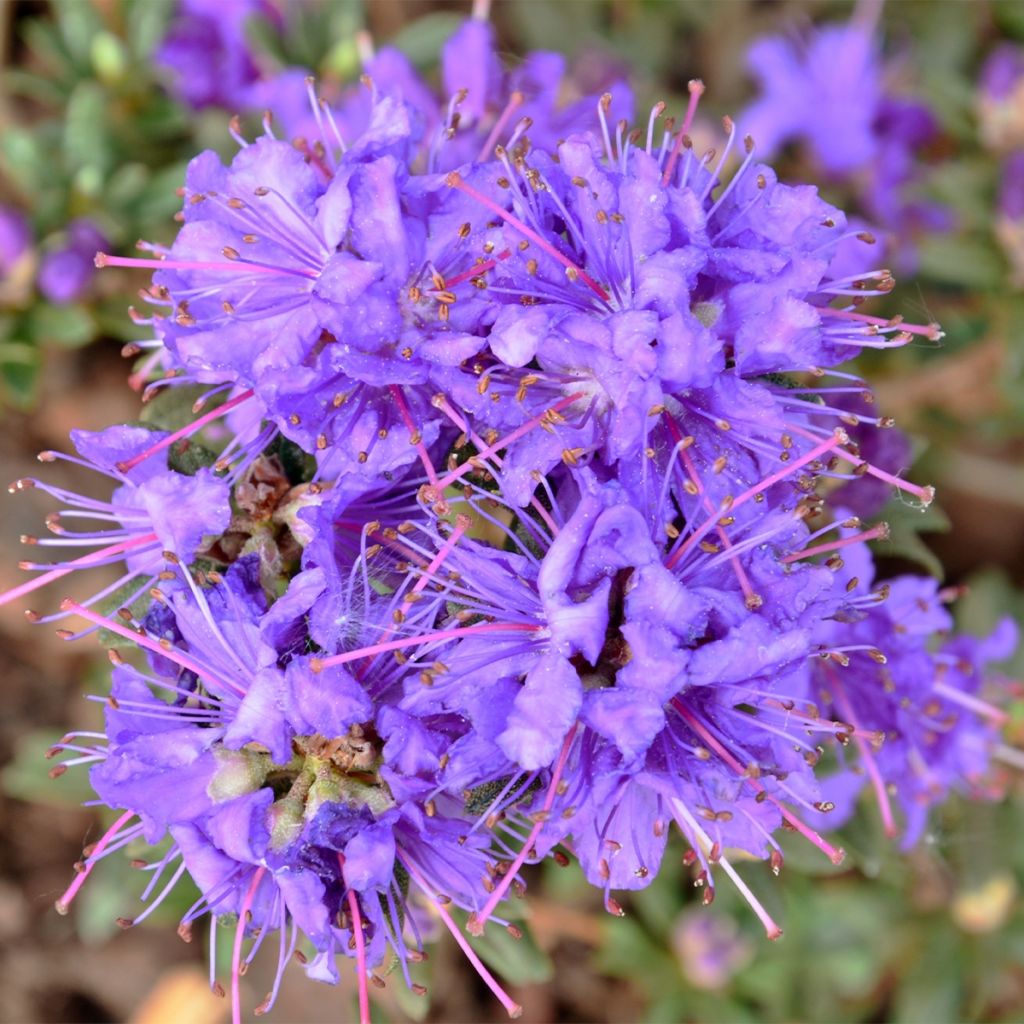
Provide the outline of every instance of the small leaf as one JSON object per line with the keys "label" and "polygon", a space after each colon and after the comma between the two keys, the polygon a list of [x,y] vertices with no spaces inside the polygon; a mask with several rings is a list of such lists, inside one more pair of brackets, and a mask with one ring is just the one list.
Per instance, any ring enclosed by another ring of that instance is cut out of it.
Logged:
{"label": "small leaf", "polygon": [[897,495],[889,503],[879,517],[888,524],[890,532],[888,540],[878,543],[878,550],[881,555],[900,557],[915,563],[937,578],[942,580],[944,572],[941,562],[921,538],[921,533],[949,532],[950,520],[942,510],[933,504],[924,509]]}
{"label": "small leaf", "polygon": [[178,387],[172,386],[161,389],[144,407],[141,416],[142,423],[152,428],[174,432],[191,423],[196,419],[196,415],[192,410],[193,405],[208,389],[200,384]]}
{"label": "small leaf", "polygon": [[81,305],[59,305],[39,304],[33,310],[29,319],[29,329],[33,338],[42,344],[52,344],[67,348],[77,348],[90,342],[95,337],[95,325],[89,310]]}
{"label": "small leaf", "polygon": [[920,246],[920,272],[944,284],[952,284],[967,290],[978,289],[988,291],[994,286],[1001,287],[1004,276],[1004,261],[987,236],[966,237],[962,235],[944,234],[928,234],[922,240]]}
{"label": "small leaf", "polygon": [[503,927],[493,924],[489,925],[481,936],[473,940],[473,946],[485,962],[510,983],[518,985],[542,983],[550,980],[554,975],[554,967],[549,957],[537,945],[530,932],[528,923],[523,923],[521,938],[516,939]]}
{"label": "small leaf", "polygon": [[107,123],[109,99],[104,89],[95,81],[83,80],[76,85],[68,102],[64,126],[64,149],[70,168],[74,170],[85,167],[92,167],[105,172],[110,167],[114,155]]}
{"label": "small leaf", "polygon": [[49,772],[58,765],[60,758],[46,760],[45,753],[62,739],[63,734],[52,730],[39,730],[28,733],[17,741],[13,758],[0,774],[0,785],[8,795],[28,802],[63,808],[78,806],[93,796],[86,769],[69,770],[56,779],[50,778]]}
{"label": "small leaf", "polygon": [[[153,600],[146,585],[140,588],[139,581],[135,579],[124,584],[96,606],[96,611],[109,618],[114,616],[120,608],[127,607],[137,621],[145,615]],[[97,635],[100,645],[109,648],[135,649],[137,645],[131,640],[105,628],[101,628]]]}

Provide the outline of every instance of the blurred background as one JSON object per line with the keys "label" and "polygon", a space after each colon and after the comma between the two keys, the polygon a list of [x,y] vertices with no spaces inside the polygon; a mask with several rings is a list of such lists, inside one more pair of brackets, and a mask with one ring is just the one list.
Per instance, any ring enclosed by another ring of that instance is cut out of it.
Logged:
{"label": "blurred background", "polygon": [[[865,358],[862,369],[876,385],[878,407],[907,433],[913,477],[937,486],[939,499],[926,514],[890,503],[886,570],[933,572],[964,592],[957,609],[962,629],[981,634],[1024,603],[1024,1],[936,0],[854,6],[813,0],[666,2],[652,0],[496,0],[490,12],[509,62],[534,49],[558,49],[568,57],[571,85],[580,95],[627,76],[635,91],[638,124],[658,99],[682,112],[689,78],[700,77],[708,87],[694,134],[699,147],[720,144],[720,119],[782,95],[788,82],[751,48],[770,44],[828,58],[829,31],[877,15],[879,97],[864,97],[873,142],[867,158],[844,162],[801,127],[775,133],[773,162],[784,181],[811,182],[878,238],[875,265],[893,267],[899,287],[870,311],[942,324],[946,337]],[[367,46],[395,45],[430,79],[440,46],[467,13],[468,3],[332,0],[4,0],[0,8],[0,458],[9,480],[37,472],[36,451],[67,446],[68,431],[138,419],[141,397],[128,384],[138,332],[126,309],[146,275],[93,268],[97,248],[129,255],[137,238],[169,243],[185,164],[204,147],[231,156],[230,115],[254,127],[287,68],[310,69],[329,98],[356,81]],[[871,806],[839,837],[850,856],[840,869],[791,842],[781,879],[755,863],[745,873],[786,931],[773,945],[724,883],[713,908],[703,909],[675,851],[650,889],[624,900],[625,919],[611,919],[575,872],[546,864],[532,876],[527,936],[516,944],[502,931],[481,944],[533,1021],[1016,1021],[1024,1017],[1024,786],[1019,773],[998,779],[1004,798],[988,804],[951,801],[915,849],[904,853],[884,836]],[[116,927],[140,891],[126,865],[102,861],[69,918],[51,909],[85,843],[99,835],[84,771],[49,779],[43,753],[66,729],[95,727],[100,709],[84,697],[104,693],[106,658],[91,641],[68,647],[13,605],[0,609],[3,699],[0,721],[0,1021],[219,1022],[229,1008],[206,990],[203,941],[183,944],[173,926],[192,896],[183,891],[130,935]],[[423,967],[424,998],[389,984],[381,1020],[496,1021],[501,1011],[444,941]],[[291,971],[272,1019],[309,1022],[353,1020],[353,994],[313,984]],[[0,519],[0,591],[20,582],[18,535],[39,533],[50,504],[32,491],[4,499]],[[1007,742],[1024,745],[1024,703],[1012,688],[998,697],[1011,711]],[[68,466],[50,466],[47,478],[78,490],[95,485]],[[828,84],[828,59],[803,82],[812,107]],[[244,979],[257,1003],[267,985],[256,968]],[[204,54],[209,75],[179,73]],[[1010,678],[1024,678],[1021,655],[1004,669]],[[33,600],[43,612],[58,595]]]}

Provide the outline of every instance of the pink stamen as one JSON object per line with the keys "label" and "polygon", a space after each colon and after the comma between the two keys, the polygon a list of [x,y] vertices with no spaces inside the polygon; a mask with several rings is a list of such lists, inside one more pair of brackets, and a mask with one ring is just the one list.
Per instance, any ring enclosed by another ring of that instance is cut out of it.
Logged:
{"label": "pink stamen", "polygon": [[60,604],[61,611],[72,612],[89,621],[134,642],[137,645],[164,657],[211,683],[231,690],[239,697],[245,696],[245,691],[232,682],[218,678],[179,650],[170,645],[166,646],[147,635],[128,628],[115,621],[98,614],[68,598]]}
{"label": "pink stamen", "polygon": [[489,134],[476,159],[476,163],[481,163],[488,159],[502,132],[513,114],[524,103],[524,97],[521,92],[517,91],[511,94],[508,103]]}
{"label": "pink stamen", "polygon": [[157,540],[156,533],[150,533],[127,541],[123,541],[75,559],[59,568],[51,570],[0,595],[0,606],[31,592],[72,572],[79,568],[84,568],[118,553],[130,550]]}
{"label": "pink stamen", "polygon": [[[444,904],[435,899],[432,904],[440,917],[481,979],[501,1003],[511,1018],[516,1019],[522,1015],[522,1007],[512,1000],[481,961],[451,917]],[[400,849],[396,852],[398,858],[424,893],[431,895],[431,888],[409,858]]]}
{"label": "pink stamen", "polygon": [[421,432],[415,426],[407,403],[400,387],[393,384],[388,388],[398,408],[403,420],[410,434],[410,438],[416,448],[429,480],[432,485],[437,485],[437,474],[429,455],[426,446],[422,440]]}
{"label": "pink stamen", "polygon": [[836,698],[840,711],[855,728],[854,739],[875,793],[886,836],[892,839],[899,833],[894,820],[887,790],[876,760],[869,745],[861,735],[861,728],[849,699],[837,673],[832,668],[826,668],[832,690]]}
{"label": "pink stamen", "polygon": [[1010,716],[999,708],[985,701],[958,690],[944,682],[935,682],[934,687],[935,692],[951,702],[957,704],[998,725],[1003,725],[1009,721]]}
{"label": "pink stamen", "polygon": [[[725,856],[720,856],[717,862],[726,873],[764,926],[769,940],[775,941],[783,934],[781,929],[754,894],[742,879]],[[705,854],[712,848],[712,841],[681,800],[673,799],[670,802],[673,808],[682,818],[699,842]]]}
{"label": "pink stamen", "polygon": [[512,254],[512,250],[506,249],[493,258],[477,264],[445,281],[445,289],[451,289],[467,280],[487,272],[495,267],[499,262],[509,258]]}
{"label": "pink stamen", "polygon": [[662,185],[667,186],[671,179],[683,147],[684,140],[690,130],[700,99],[705,89],[703,82],[698,79],[693,79],[688,83],[689,99],[686,113],[662,177]]}
{"label": "pink stamen", "polygon": [[[867,462],[843,448],[839,448],[838,453],[845,460],[856,466],[866,466],[867,473],[889,484],[899,490],[914,494],[927,507],[934,500],[935,492],[934,487],[928,486],[922,487],[892,475]],[[817,440],[817,436],[805,429],[793,424],[787,424],[787,429],[810,440]]]}
{"label": "pink stamen", "polygon": [[483,909],[479,912],[471,915],[467,924],[467,930],[474,935],[482,934],[486,922],[513,882],[519,870],[530,854],[532,847],[548,818],[578,725],[574,723],[567,733],[547,790],[540,817],[535,823],[515,860],[491,893]]}
{"label": "pink stamen", "polygon": [[766,798],[777,807],[785,820],[829,857],[833,864],[840,865],[845,858],[845,851],[832,845],[793,814],[772,794],[765,791],[765,787],[755,779],[751,778],[739,762],[682,703],[678,698],[673,698],[671,702],[675,709],[694,730],[723,760],[727,764],[757,792],[766,792]]}
{"label": "pink stamen", "polygon": [[195,269],[200,270],[229,271],[238,275],[241,271],[248,272],[294,275],[316,279],[318,275],[312,271],[255,264],[241,260],[220,262],[212,261],[197,261],[117,257],[97,251],[94,260],[96,267],[103,268],[111,266],[148,269],[155,271],[164,269],[185,270]]}
{"label": "pink stamen", "polygon": [[[433,404],[448,417],[459,430],[465,432],[469,438],[480,449],[487,447],[485,442],[465,421],[452,407],[445,396],[439,395],[434,400]],[[530,504],[551,532],[552,537],[556,537],[560,530],[548,511],[536,497],[531,497]],[[496,455],[491,457],[499,468],[503,465],[501,458]]]}
{"label": "pink stamen", "polygon": [[887,523],[881,523],[872,528],[849,537],[820,544],[791,554],[782,558],[781,563],[791,563],[802,558],[827,552],[835,551],[859,542],[864,542],[879,538],[886,539],[889,535],[889,528]]}
{"label": "pink stamen", "polygon": [[458,188],[499,216],[526,237],[533,241],[545,252],[582,280],[605,302],[611,301],[609,294],[582,269],[555,248],[539,234],[493,200],[466,183],[457,171],[452,171],[445,180],[449,187]]}
{"label": "pink stamen", "polygon": [[399,608],[402,618],[409,611],[416,599],[411,596],[421,592],[432,580],[437,571],[450,554],[471,524],[470,517],[460,514],[456,519],[456,524],[455,528],[411,589],[411,593]]}
{"label": "pink stamen", "polygon": [[[347,896],[348,905],[353,921],[353,933],[355,938],[359,993],[360,1024],[371,1024],[368,990],[367,973],[367,962],[361,915],[358,900],[354,891],[350,889]],[[342,857],[339,853],[339,860],[343,862]]]}
{"label": "pink stamen", "polygon": [[379,654],[436,641],[489,632],[511,631],[518,632],[535,632],[541,630],[543,626],[521,623],[483,623],[470,626],[430,632],[416,636],[381,643],[321,659],[312,659],[310,666],[313,673],[319,673],[324,668],[340,665]]}
{"label": "pink stamen", "polygon": [[116,468],[123,473],[127,472],[156,453],[171,446],[179,440],[190,436],[212,421],[218,418],[254,396],[254,391],[249,389],[215,408],[190,424],[169,435],[148,449],[134,456],[130,459],[116,463]]}
{"label": "pink stamen", "polygon": [[241,1024],[240,982],[241,970],[241,950],[248,916],[252,906],[258,886],[266,872],[266,867],[259,867],[255,873],[240,910],[234,938],[232,954],[231,994],[232,1000],[232,1024]]}
{"label": "pink stamen", "polygon": [[818,310],[820,314],[839,318],[852,320],[869,325],[887,329],[899,330],[923,336],[933,341],[938,340],[942,337],[942,332],[939,324],[935,323],[923,325],[905,323],[901,317],[896,317],[889,319],[864,314],[851,310],[836,309],[829,307]]}
{"label": "pink stamen", "polygon": [[830,437],[800,458],[788,464],[783,468],[742,493],[729,504],[728,509],[719,509],[695,531],[688,538],[676,551],[665,565],[671,569],[679,560],[707,531],[718,518],[748,501],[827,452],[836,449],[848,440],[847,434],[840,427]]}
{"label": "pink stamen", "polygon": [[[702,503],[707,511],[716,519],[721,516],[721,511],[715,509],[708,496],[692,458],[684,447],[680,452],[681,456],[691,480],[696,487],[702,499]],[[746,572],[739,559],[734,555],[729,555],[729,560],[739,583],[745,599],[749,606],[752,599],[757,599]],[[715,530],[727,552],[733,547],[732,542],[721,525],[716,525]],[[679,430],[674,420],[670,420],[671,428],[677,442],[682,439]]]}
{"label": "pink stamen", "polygon": [[105,849],[129,820],[136,816],[134,811],[127,811],[121,815],[96,844],[92,852],[85,861],[84,868],[74,879],[65,892],[55,904],[55,908],[59,914],[66,915],[75,896],[86,880]]}
{"label": "pink stamen", "polygon": [[[578,392],[561,400],[542,413],[532,418],[512,432],[476,453],[475,459],[480,460],[488,458],[502,449],[507,447],[539,425],[553,414],[556,414],[584,396],[583,392]],[[476,468],[472,461],[467,461],[440,480],[436,485],[442,491],[468,472]]]}
{"label": "pink stamen", "polygon": [[783,932],[764,907],[733,867],[730,862],[725,856],[721,856],[718,863],[726,873],[764,926],[768,940],[774,941],[780,938]]}

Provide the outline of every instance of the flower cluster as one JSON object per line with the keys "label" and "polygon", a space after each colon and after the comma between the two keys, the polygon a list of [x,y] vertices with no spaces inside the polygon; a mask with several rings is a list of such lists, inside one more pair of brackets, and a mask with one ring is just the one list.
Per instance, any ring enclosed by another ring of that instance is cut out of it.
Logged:
{"label": "flower cluster", "polygon": [[112,481],[108,502],[25,479],[62,503],[35,544],[89,549],[61,563],[24,563],[36,576],[4,600],[100,565],[120,565],[120,578],[84,602],[65,600],[57,616],[132,642],[138,658],[116,651],[104,733],[72,733],[53,749],[61,765],[87,764],[99,801],[121,815],[84,857],[58,908],[65,911],[97,861],[127,846],[153,845],[142,921],[187,873],[203,894],[180,924],[186,938],[199,918],[231,923],[231,994],[239,1019],[241,973],[270,935],[279,967],[265,1010],[293,953],[313,979],[337,981],[340,957],[355,961],[363,1021],[379,964],[408,973],[439,918],[510,1014],[519,1011],[466,938],[502,919],[503,900],[524,890],[524,864],[573,857],[614,914],[620,892],[651,884],[675,822],[707,904],[722,872],[740,889],[771,938],[781,930],[734,867],[732,850],[782,866],[779,830],[797,830],[837,864],[844,854],[821,833],[850,814],[858,790],[871,786],[888,830],[918,837],[930,808],[951,790],[988,791],[1002,713],[981,694],[985,668],[1015,642],[1008,624],[987,640],[949,639],[948,594],[926,579],[876,580],[869,543],[886,537],[877,488],[924,506],[932,491],[900,478],[907,452],[848,363],[864,348],[894,348],[940,331],[862,312],[861,303],[894,287],[885,268],[852,275],[834,269],[841,246],[873,242],[809,186],[783,185],[727,118],[721,155],[696,153],[688,136],[704,87],[695,81],[678,122],[659,103],[635,129],[624,90],[559,106],[560,60],[540,53],[509,74],[499,65],[489,24],[472,18],[445,47],[442,101],[400,61],[372,55],[364,83],[335,109],[309,90],[312,131],[293,143],[277,137],[272,120],[226,164],[209,151],[188,166],[177,240],[138,259],[100,254],[98,264],[152,270],[135,379],[147,392],[198,386],[197,419],[173,433],[134,425],[75,435],[75,461]]}

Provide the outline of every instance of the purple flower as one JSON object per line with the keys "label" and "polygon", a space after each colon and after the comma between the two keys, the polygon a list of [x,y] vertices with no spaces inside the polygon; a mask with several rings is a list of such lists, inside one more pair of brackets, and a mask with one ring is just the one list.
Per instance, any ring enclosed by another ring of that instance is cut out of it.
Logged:
{"label": "purple flower", "polygon": [[25,216],[16,208],[3,205],[0,209],[0,280],[7,278],[32,244],[31,228]]}
{"label": "purple flower", "polygon": [[805,42],[776,37],[762,38],[749,51],[748,64],[761,89],[762,95],[739,119],[744,131],[749,132],[769,157],[790,140],[799,139],[809,144],[819,165],[832,174],[842,174],[857,169],[874,158],[878,148],[873,126],[882,92],[880,55],[872,21],[863,17],[844,25],[830,25],[814,31]]}
{"label": "purple flower", "polygon": [[61,245],[44,256],[39,269],[37,281],[39,289],[47,300],[56,304],[65,304],[75,301],[87,288],[95,272],[94,254],[110,245],[107,239],[93,222],[85,218],[79,218],[68,225]]}
{"label": "purple flower", "polygon": [[847,25],[826,25],[811,31],[803,41],[771,36],[757,41],[748,53],[748,62],[762,93],[738,120],[766,155],[771,156],[789,141],[799,141],[808,148],[816,164],[831,176],[850,185],[857,194],[864,214],[883,232],[890,260],[912,270],[916,260],[913,238],[923,231],[946,231],[953,225],[949,210],[916,194],[922,175],[921,153],[938,135],[937,120],[925,104],[891,95],[884,84],[885,71],[876,26],[880,4],[861,4]]}
{"label": "purple flower", "polygon": [[1004,620],[987,640],[963,636],[939,643],[953,623],[942,603],[945,596],[934,579],[905,576],[874,586],[870,556],[861,544],[845,548],[835,570],[851,597],[848,611],[820,624],[821,660],[817,684],[836,718],[849,722],[850,749],[858,757],[862,781],[871,784],[888,833],[898,832],[888,796],[893,792],[906,818],[904,846],[911,846],[922,834],[930,808],[956,788],[983,794],[1004,713],[978,696],[987,663],[1007,658],[1016,646],[1017,634],[1010,620]]}
{"label": "purple flower", "polygon": [[689,982],[699,989],[715,991],[724,989],[732,978],[750,962],[754,954],[751,944],[743,935],[735,919],[726,915],[708,916],[691,907],[681,913],[673,929],[672,945],[684,974]]}
{"label": "purple flower", "polygon": [[[65,577],[76,570],[123,563],[122,575],[87,601],[87,606],[117,593],[126,606],[147,591],[164,567],[166,554],[190,562],[202,550],[204,541],[226,531],[231,516],[227,484],[205,468],[190,476],[169,469],[147,456],[168,447],[172,435],[139,427],[111,427],[99,432],[75,431],[71,436],[80,457],[45,451],[40,460],[47,463],[59,459],[81,465],[115,483],[108,501],[67,491],[35,478],[22,478],[10,486],[12,493],[35,487],[51,495],[65,506],[62,512],[50,514],[45,522],[52,538],[23,537],[24,542],[38,548],[96,549],[58,563],[22,562],[21,568],[41,574],[0,596],[0,603],[5,603]],[[38,621],[51,621],[56,615]]]}
{"label": "purple flower", "polygon": [[[893,279],[848,251],[873,239],[808,186],[782,184],[728,119],[722,156],[695,154],[688,136],[704,86],[694,81],[680,126],[661,125],[661,103],[636,133],[611,119],[617,95],[560,106],[561,60],[537,53],[511,74],[496,59],[494,32],[477,10],[444,48],[442,103],[394,52],[364,53],[372,79],[332,107],[305,85],[312,127],[293,146],[276,137],[273,120],[227,164],[205,152],[189,165],[178,239],[146,261],[101,255],[100,262],[154,270],[146,360],[136,379],[156,388],[200,385],[194,421],[171,435],[127,427],[74,436],[83,463],[114,479],[109,503],[48,488],[68,509],[49,522],[58,539],[99,551],[42,572],[40,583],[87,564],[118,563],[131,595],[111,618],[96,598],[61,608],[140,647],[148,660],[116,664],[103,733],[72,733],[54,748],[62,763],[88,765],[99,800],[122,814],[84,858],[59,907],[66,908],[100,858],[138,841],[155,845],[142,920],[189,874],[202,895],[181,919],[183,935],[208,913],[215,965],[217,922],[230,926],[232,1016],[241,1020],[240,976],[265,942],[278,956],[268,1009],[301,936],[308,976],[334,984],[346,956],[359,979],[360,1021],[369,1024],[372,970],[396,964],[403,979],[441,922],[510,1015],[519,1011],[461,934],[479,935],[510,893],[525,890],[524,864],[572,854],[610,913],[622,913],[615,892],[645,888],[658,873],[673,822],[689,845],[683,861],[709,904],[724,873],[774,939],[782,930],[734,866],[733,849],[782,868],[778,831],[794,829],[836,864],[844,854],[817,830],[844,819],[868,780],[888,829],[896,832],[892,794],[912,842],[934,803],[956,788],[985,796],[1002,714],[983,693],[985,667],[1011,649],[1009,626],[985,641],[950,637],[944,590],[911,576],[877,584],[868,542],[887,537],[885,523],[861,524],[892,486],[927,505],[932,490],[900,479],[909,453],[847,361],[861,351],[942,336],[937,326],[871,316],[860,303],[892,289]],[[892,166],[875,181],[887,203],[912,173],[908,153],[933,130],[925,111],[881,96],[869,26],[831,30],[846,46],[841,78],[824,106],[845,124],[828,157],[847,170],[865,140]],[[780,43],[761,54],[804,105],[827,60],[816,44],[808,68]],[[70,538],[66,521],[83,518],[101,526]],[[289,72],[286,119],[298,117]]]}
{"label": "purple flower", "polygon": [[246,23],[253,18],[263,18],[278,30],[283,27],[281,14],[271,0],[181,0],[178,12],[167,33],[154,55],[156,63],[170,71],[172,92],[195,109],[215,105],[234,109],[245,99],[247,87],[256,80],[259,73],[254,54],[250,51],[246,36]]}
{"label": "purple flower", "polygon": [[1008,155],[1003,163],[995,225],[995,233],[1004,250],[1011,269],[1011,280],[1017,288],[1024,287],[1024,150],[1018,150]]}
{"label": "purple flower", "polygon": [[[264,1007],[270,1004],[299,931],[318,952],[306,971],[317,980],[337,982],[336,954],[347,953],[357,960],[361,987],[365,988],[368,970],[393,951],[407,980],[411,954],[401,937],[413,891],[432,903],[451,929],[456,928],[443,904],[453,903],[470,913],[483,905],[492,855],[487,834],[468,836],[461,801],[438,792],[436,781],[456,723],[429,726],[384,705],[377,711],[370,696],[395,669],[360,671],[358,679],[343,668],[313,668],[308,657],[274,650],[267,641],[289,635],[279,628],[308,604],[309,594],[267,612],[262,594],[254,589],[251,558],[199,588],[185,569],[163,584],[162,606],[174,612],[168,628],[159,626],[163,614],[151,613],[141,635],[109,621],[113,630],[138,637],[154,655],[150,673],[119,666],[107,710],[106,737],[75,733],[59,749],[80,754],[72,763],[92,763],[92,783],[103,802],[126,810],[114,833],[133,817],[140,821],[125,834],[155,844],[169,832],[172,847],[152,864],[158,877],[175,864],[170,882],[139,918],[119,921],[125,928],[147,917],[187,869],[203,896],[181,921],[186,930],[201,914],[238,915],[231,985],[237,1009],[241,940],[251,931],[257,949],[261,931],[281,931],[277,978]],[[468,955],[511,1012],[516,1008],[468,948]],[[83,875],[107,852],[103,844],[85,861]],[[77,879],[60,904],[65,907],[81,884]],[[373,616],[366,633],[376,636],[382,627]],[[100,623],[106,620],[77,605],[76,611]],[[402,594],[381,604],[392,608],[403,604]]]}
{"label": "purple flower", "polygon": [[982,67],[979,76],[978,108],[982,138],[988,147],[999,150],[1018,149],[1024,144],[1024,119],[1021,114],[1021,99],[1024,95],[1024,48],[1015,44],[1004,42],[993,48]]}

